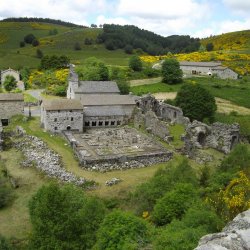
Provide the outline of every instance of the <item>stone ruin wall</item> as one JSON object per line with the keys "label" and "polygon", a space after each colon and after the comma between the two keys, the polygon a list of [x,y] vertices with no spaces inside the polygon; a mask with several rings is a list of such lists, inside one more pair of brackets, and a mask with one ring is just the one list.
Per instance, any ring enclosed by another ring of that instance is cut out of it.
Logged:
{"label": "stone ruin wall", "polygon": [[238,124],[234,124],[230,125],[216,122],[209,126],[203,123],[196,121],[191,122],[186,128],[186,135],[184,136],[185,146],[185,150],[188,152],[192,152],[193,149],[198,148],[213,148],[226,154],[228,154],[237,143],[239,143],[239,131],[240,129]]}
{"label": "stone ruin wall", "polygon": [[3,131],[2,127],[2,123],[0,120],[0,151],[2,151],[3,142],[2,137],[2,131]]}
{"label": "stone ruin wall", "polygon": [[168,142],[171,140],[167,126],[169,124],[183,124],[186,128],[186,134],[181,137],[185,142],[185,151],[189,156],[196,148],[213,148],[226,154],[228,154],[231,150],[239,141],[239,137],[240,129],[238,124],[234,124],[230,125],[217,122],[209,126],[204,123],[196,121],[190,122],[188,118],[184,116],[182,111],[180,108],[160,102],[150,95],[146,95],[136,100],[137,107],[134,113],[134,124],[137,129],[141,127],[158,136]]}

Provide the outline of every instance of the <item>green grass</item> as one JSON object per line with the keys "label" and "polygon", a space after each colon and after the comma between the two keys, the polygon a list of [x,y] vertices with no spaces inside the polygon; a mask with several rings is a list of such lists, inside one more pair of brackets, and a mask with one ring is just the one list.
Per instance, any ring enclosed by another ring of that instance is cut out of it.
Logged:
{"label": "green grass", "polygon": [[[98,35],[103,30],[96,28],[70,28],[58,25],[50,24],[43,24],[35,29],[32,27],[32,23],[13,23],[0,23],[0,55],[2,60],[0,60],[0,68],[6,68],[10,67],[16,69],[26,66],[33,68],[37,68],[40,63],[40,59],[36,58],[36,51],[38,48],[42,51],[44,55],[65,55],[69,57],[74,64],[83,64],[87,57],[96,57],[102,60],[109,65],[114,65],[127,66],[128,64],[129,55],[125,54],[123,50],[108,51],[102,44],[96,44],[95,41]],[[37,48],[30,45],[20,48],[19,43],[23,40],[24,36],[31,33],[39,38],[40,44]],[[84,42],[85,38],[91,38],[95,42],[91,45],[85,45]],[[58,29],[58,35],[48,35],[49,30]],[[74,50],[74,46],[77,41],[82,49],[78,51]]]}
{"label": "green grass", "polygon": [[26,92],[22,93],[24,94],[24,102],[29,102],[34,103],[38,101],[36,98]]}
{"label": "green grass", "polygon": [[169,131],[171,136],[173,136],[173,142],[170,143],[173,145],[173,146],[178,148],[183,146],[184,144],[184,143],[181,139],[181,135],[185,133],[185,129],[183,125],[179,124],[175,124],[177,125],[169,126]]}
{"label": "green grass", "polygon": [[[226,80],[214,78],[204,77],[196,77],[192,78],[184,79],[184,82],[191,83],[196,84],[194,83],[200,84],[210,91],[211,94],[215,96],[223,99],[228,100],[238,105],[243,107],[250,108],[250,81],[249,77],[244,80]],[[131,91],[136,95],[141,95],[150,93],[167,92],[175,92],[179,90],[182,85],[183,84],[169,85],[165,83],[157,82],[159,83],[136,86],[131,86]]]}

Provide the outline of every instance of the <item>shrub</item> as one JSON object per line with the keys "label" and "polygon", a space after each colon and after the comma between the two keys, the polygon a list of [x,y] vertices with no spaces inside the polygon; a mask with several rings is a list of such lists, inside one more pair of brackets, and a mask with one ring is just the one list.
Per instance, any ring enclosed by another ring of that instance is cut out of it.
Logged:
{"label": "shrub", "polygon": [[25,43],[32,44],[33,40],[37,39],[36,38],[33,34],[29,34],[25,36],[24,39]]}
{"label": "shrub", "polygon": [[4,88],[8,91],[14,90],[17,86],[17,82],[15,78],[11,75],[7,75],[3,84]]}
{"label": "shrub", "polygon": [[145,221],[129,213],[124,212],[117,210],[107,215],[101,225],[98,231],[97,236],[97,241],[94,249],[102,250],[107,249],[114,249],[118,250],[129,249],[133,250],[140,249],[146,245],[149,241],[149,231]]}
{"label": "shrub", "polygon": [[140,58],[137,56],[136,55],[132,56],[129,60],[129,68],[135,71],[141,71],[142,69],[142,62]]}
{"label": "shrub", "polygon": [[198,197],[197,192],[196,190],[192,184],[182,183],[178,183],[172,191],[166,193],[161,199],[157,200],[156,204],[154,207],[152,215],[152,220],[159,226],[168,224],[169,223],[174,219],[181,219],[186,210],[190,207],[196,202]]}
{"label": "shrub", "polygon": [[163,63],[162,64],[162,82],[170,84],[174,84],[182,82],[182,76],[183,74],[181,68],[180,70],[180,65],[178,61],[177,60],[173,58],[168,58],[170,59],[165,59]]}
{"label": "shrub", "polygon": [[184,84],[178,92],[175,101],[176,105],[182,109],[185,116],[190,117],[191,121],[195,120],[202,121],[206,118],[207,119],[211,122],[214,120],[214,117],[216,109],[217,109],[214,96],[211,95],[208,90],[207,90],[200,85],[198,84]]}

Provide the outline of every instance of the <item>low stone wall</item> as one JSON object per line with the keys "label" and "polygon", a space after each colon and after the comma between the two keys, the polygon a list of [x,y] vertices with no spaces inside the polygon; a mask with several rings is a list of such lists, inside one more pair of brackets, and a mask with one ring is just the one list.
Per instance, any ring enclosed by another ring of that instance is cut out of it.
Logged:
{"label": "low stone wall", "polygon": [[36,137],[27,135],[24,130],[19,127],[17,130],[19,138],[15,139],[15,147],[23,153],[26,159],[22,163],[23,167],[29,167],[34,166],[48,176],[59,180],[65,182],[72,183],[79,186],[83,186],[87,180],[84,178],[75,176],[74,174],[65,170],[62,165],[60,157],[57,153],[49,149],[43,141]]}

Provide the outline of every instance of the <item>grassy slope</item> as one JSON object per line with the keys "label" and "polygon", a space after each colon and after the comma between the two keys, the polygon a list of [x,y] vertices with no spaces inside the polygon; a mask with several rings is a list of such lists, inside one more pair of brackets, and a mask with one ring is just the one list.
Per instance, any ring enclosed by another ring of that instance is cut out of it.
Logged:
{"label": "grassy slope", "polygon": [[[40,61],[36,56],[36,51],[38,47],[46,55],[66,55],[76,64],[83,63],[86,58],[94,56],[103,60],[108,64],[115,65],[128,65],[128,55],[121,50],[111,51],[106,50],[103,45],[94,44],[92,45],[85,45],[84,42],[85,38],[90,38],[94,40],[101,31],[101,29],[83,28],[70,28],[58,25],[51,24],[23,23],[8,23],[0,22],[0,68],[4,68],[11,67],[16,69],[23,66],[27,66],[35,68],[39,65]],[[24,48],[20,48],[19,45],[20,41],[23,41],[24,36],[31,33],[39,38],[40,44],[37,48],[27,44]],[[49,30],[53,29],[58,29],[58,34],[56,35],[49,36]],[[82,49],[77,51],[74,50],[74,45],[77,41],[80,44]]]}

